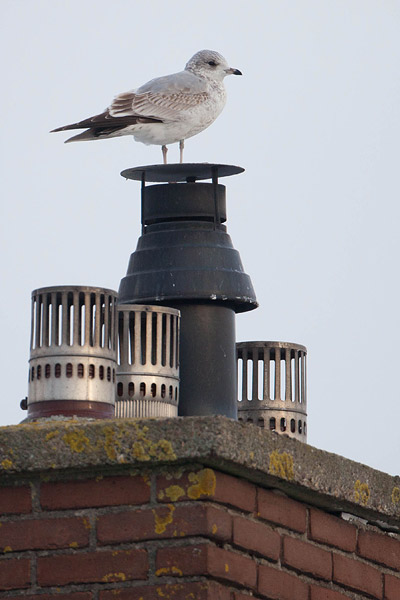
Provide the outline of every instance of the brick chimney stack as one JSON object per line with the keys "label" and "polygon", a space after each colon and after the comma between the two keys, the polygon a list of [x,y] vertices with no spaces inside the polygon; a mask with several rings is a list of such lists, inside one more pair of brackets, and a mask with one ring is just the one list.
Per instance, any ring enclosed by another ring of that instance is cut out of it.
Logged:
{"label": "brick chimney stack", "polygon": [[190,600],[340,600],[357,599],[398,600],[400,596],[400,479],[257,427],[221,417],[188,417],[165,419],[44,422],[0,429],[1,460],[0,518],[0,598],[16,600]]}

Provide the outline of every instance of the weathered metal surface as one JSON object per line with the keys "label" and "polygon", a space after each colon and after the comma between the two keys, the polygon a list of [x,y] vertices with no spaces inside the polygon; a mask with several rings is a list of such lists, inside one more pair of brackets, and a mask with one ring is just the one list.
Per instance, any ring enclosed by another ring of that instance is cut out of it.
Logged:
{"label": "weathered metal surface", "polygon": [[[77,415],[87,416],[90,405],[93,410],[93,417],[109,416],[113,413],[116,363],[116,292],[108,289],[84,286],[59,286],[37,289],[32,292],[32,320],[29,371],[29,385],[27,406],[29,419],[53,414]],[[99,403],[105,406],[99,408]]]}
{"label": "weathered metal surface", "polygon": [[237,343],[236,347],[238,366],[238,410],[239,420],[252,423],[306,442],[307,438],[307,350],[305,346],[293,343],[270,341],[251,341]]}
{"label": "weathered metal surface", "polygon": [[243,168],[238,166],[207,163],[174,163],[163,165],[158,164],[142,166],[126,169],[120,175],[127,179],[145,182],[163,182],[167,183],[172,182],[193,182],[197,180],[201,180],[212,179],[215,175],[217,178],[230,176],[244,172]]}
{"label": "weathered metal surface", "polygon": [[177,416],[179,393],[179,329],[180,315],[179,311],[168,307],[143,305],[121,304],[117,306],[118,336],[118,364],[116,378],[115,416],[120,418],[133,417],[154,417]]}
{"label": "weathered metal surface", "polygon": [[[175,307],[177,301],[191,302],[222,303],[237,312],[242,312],[255,309],[258,305],[250,278],[244,271],[240,256],[221,222],[215,225],[214,184],[204,183],[200,184],[167,184],[147,187],[142,200],[142,221],[145,229],[138,241],[136,251],[131,254],[126,276],[121,280],[119,291],[119,303],[162,304]],[[219,219],[226,218],[224,186],[218,185],[216,189]]]}
{"label": "weathered metal surface", "polygon": [[[235,342],[235,313],[254,310],[258,305],[250,278],[244,271],[239,254],[235,249],[223,223],[226,219],[225,187],[218,183],[218,176],[242,172],[241,168],[224,165],[184,164],[142,167],[133,170],[129,175],[142,181],[142,233],[135,252],[131,255],[126,276],[121,280],[118,298],[119,304],[157,304],[176,308],[181,311],[180,370],[180,389],[179,414],[184,416],[220,414],[233,418],[237,416],[235,379],[236,369]],[[145,186],[148,179],[155,181],[187,181],[187,183],[173,183]],[[194,179],[211,178],[213,183],[193,183]]]}

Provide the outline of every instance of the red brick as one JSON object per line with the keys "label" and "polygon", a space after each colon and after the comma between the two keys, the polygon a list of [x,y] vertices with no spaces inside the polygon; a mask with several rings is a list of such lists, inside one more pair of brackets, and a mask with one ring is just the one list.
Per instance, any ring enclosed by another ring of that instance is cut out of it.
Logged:
{"label": "red brick", "polygon": [[137,505],[147,503],[150,499],[150,487],[141,476],[123,476],[119,477],[107,477],[103,479],[94,479],[81,481],[53,482],[43,483],[41,487],[41,506],[45,509],[60,509],[109,506],[131,504]]}
{"label": "red brick", "polygon": [[331,553],[311,544],[298,539],[285,536],[283,540],[283,564],[293,568],[303,573],[309,574],[317,578],[321,578],[327,580],[331,580],[332,574],[332,558]]}
{"label": "red brick", "polygon": [[353,552],[356,550],[357,530],[355,526],[344,521],[344,520],[319,510],[312,508],[310,511],[310,539],[327,545],[334,546],[348,552]]}
{"label": "red brick", "polygon": [[306,531],[306,518],[307,514],[305,506],[298,502],[276,493],[258,488],[258,500],[257,515],[264,519],[284,526],[290,529],[303,533]]}
{"label": "red brick", "polygon": [[276,561],[279,558],[281,541],[280,535],[264,524],[259,522],[252,521],[243,517],[235,517],[233,523],[233,543],[246,549]]}
{"label": "red brick", "polygon": [[185,506],[169,504],[155,509],[137,510],[110,514],[99,517],[97,523],[97,532],[98,540],[101,545],[107,544],[164,538],[176,538],[199,535],[223,541],[230,541],[232,533],[232,518],[226,511],[202,504],[183,505]]}
{"label": "red brick", "polygon": [[9,590],[30,587],[30,563],[29,559],[10,559],[6,560],[4,559],[0,561],[0,590]]}
{"label": "red brick", "polygon": [[223,473],[218,472],[216,473],[217,479],[214,500],[220,503],[233,506],[247,512],[254,512],[256,508],[256,487],[247,481],[239,478],[227,475]]}
{"label": "red brick", "polygon": [[271,600],[308,600],[308,585],[297,577],[269,566],[265,565],[259,565],[258,592]]}
{"label": "red brick", "polygon": [[400,597],[400,578],[388,574],[384,574],[384,600],[398,600]]}
{"label": "red brick", "polygon": [[254,512],[256,504],[256,487],[245,480],[216,471],[212,469],[207,468],[196,471],[187,472],[174,476],[159,476],[157,482],[157,497],[159,501],[166,502],[188,500],[212,500],[227,505],[236,507],[247,512]]}
{"label": "red brick", "polygon": [[345,600],[345,599],[349,600],[349,596],[347,594],[338,592],[327,588],[318,587],[311,585],[311,595],[310,600]]}
{"label": "red brick", "polygon": [[53,549],[71,547],[82,547],[88,545],[89,541],[89,533],[84,519],[80,518],[57,518],[53,519],[43,519],[3,522],[0,527],[0,550],[7,551],[11,551],[41,549]]}
{"label": "red brick", "polygon": [[169,547],[158,549],[156,557],[156,570],[155,575],[159,577],[166,576],[201,575],[208,575],[207,554],[209,546],[205,544],[196,544],[196,545],[180,547]]}
{"label": "red brick", "polygon": [[182,547],[168,547],[157,550],[156,565],[156,576],[165,576],[208,575],[210,576],[234,582],[240,585],[252,588],[256,588],[257,570],[255,562],[248,557],[206,544],[199,544],[197,545]]}
{"label": "red brick", "polygon": [[337,554],[333,554],[333,581],[338,584],[356,591],[363,592],[377,598],[382,598],[382,577],[380,572],[376,569],[366,564],[348,557]]}
{"label": "red brick", "polygon": [[0,487],[0,514],[23,513],[28,513],[32,511],[31,498],[31,489],[27,486],[18,486],[16,487]]}
{"label": "red brick", "polygon": [[109,582],[119,582],[129,580],[137,580],[146,579],[148,570],[147,551],[138,549],[132,550],[109,552],[98,551],[96,552],[58,555],[49,557],[37,557],[37,578],[39,586],[64,585],[75,583]]}
{"label": "red brick", "polygon": [[108,590],[100,592],[99,596],[99,600],[155,600],[155,598],[177,600],[231,600],[231,593],[229,588],[217,583],[207,580],[199,582],[185,582],[171,583],[164,585],[152,585],[129,588]]}
{"label": "red brick", "polygon": [[209,552],[208,568],[210,575],[219,578],[228,580],[249,588],[256,588],[257,582],[257,567],[255,562],[249,558],[240,554],[214,547],[210,547]]}
{"label": "red brick", "polygon": [[358,541],[358,554],[362,557],[387,566],[400,572],[400,542],[399,540],[388,535],[376,533],[371,531],[360,531]]}

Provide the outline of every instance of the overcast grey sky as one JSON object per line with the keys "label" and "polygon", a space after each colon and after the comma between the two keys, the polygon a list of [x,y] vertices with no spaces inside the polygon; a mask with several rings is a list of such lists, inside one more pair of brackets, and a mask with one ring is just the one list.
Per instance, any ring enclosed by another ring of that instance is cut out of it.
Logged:
{"label": "overcast grey sky", "polygon": [[[139,234],[139,184],[124,181],[119,174],[122,169],[161,161],[160,149],[135,143],[130,137],[64,146],[65,134],[47,134],[50,129],[96,114],[107,106],[115,94],[132,89],[157,76],[181,70],[195,51],[205,48],[220,51],[245,76],[227,79],[228,103],[220,118],[205,132],[187,141],[184,158],[189,162],[219,162],[244,166],[246,173],[224,181],[227,186],[228,230],[253,281],[261,308],[237,317],[237,339],[288,340],[308,347],[308,443],[394,474],[399,472],[400,353],[399,348],[399,280],[400,0],[306,0],[192,1],[74,0],[2,0],[2,106],[1,331],[2,425],[17,423],[25,416],[18,403],[27,393],[31,290],[41,286],[64,284],[98,285],[117,289]],[[178,147],[170,148],[169,161],[178,161]]]}

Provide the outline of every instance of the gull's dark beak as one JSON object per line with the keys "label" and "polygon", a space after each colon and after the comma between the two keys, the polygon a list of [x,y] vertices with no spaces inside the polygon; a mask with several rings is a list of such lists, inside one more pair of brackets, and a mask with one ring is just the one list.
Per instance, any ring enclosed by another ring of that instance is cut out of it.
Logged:
{"label": "gull's dark beak", "polygon": [[230,69],[226,69],[225,71],[227,74],[242,75],[242,72],[240,70],[232,68],[228,68]]}

